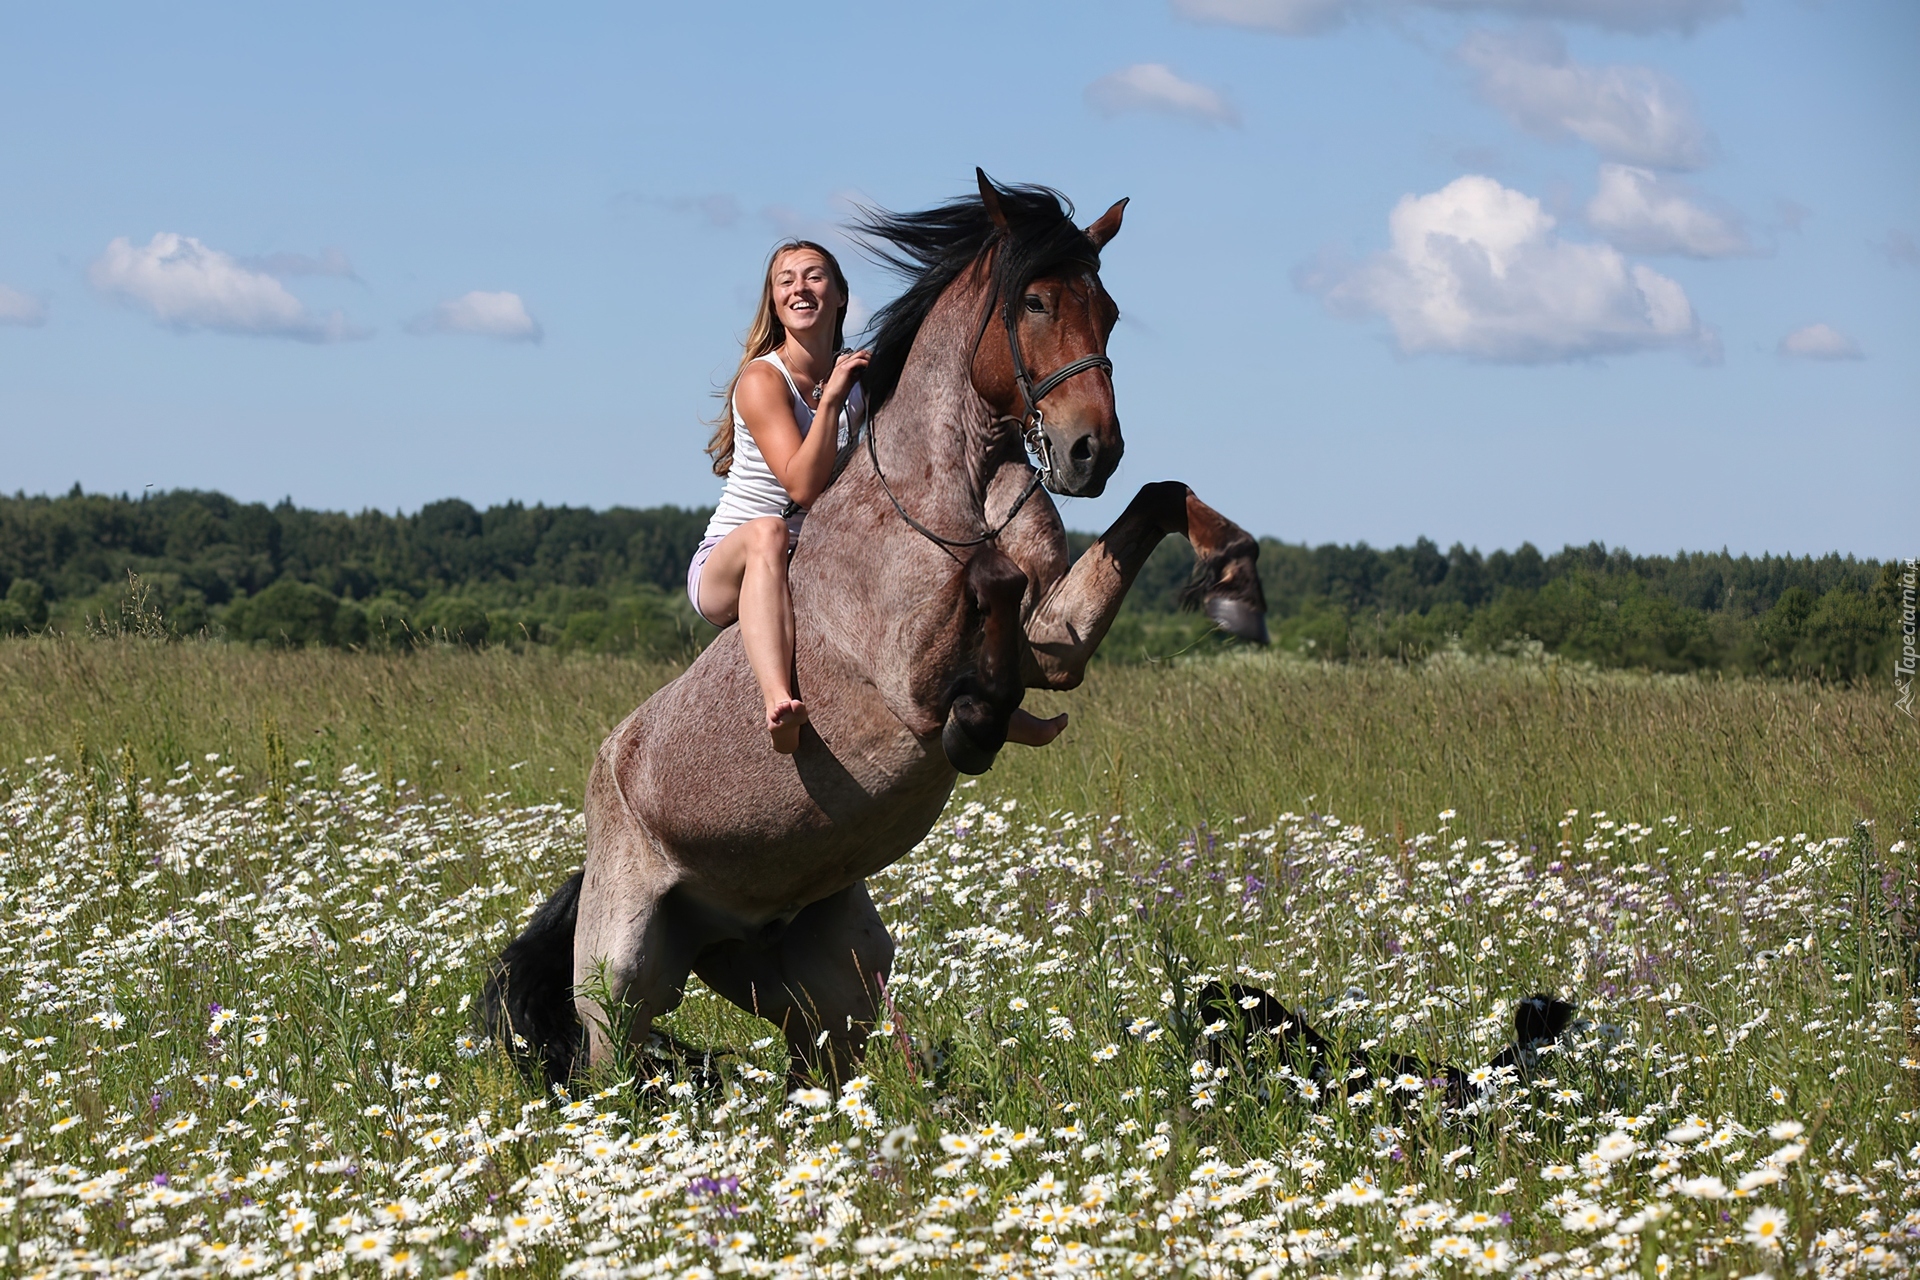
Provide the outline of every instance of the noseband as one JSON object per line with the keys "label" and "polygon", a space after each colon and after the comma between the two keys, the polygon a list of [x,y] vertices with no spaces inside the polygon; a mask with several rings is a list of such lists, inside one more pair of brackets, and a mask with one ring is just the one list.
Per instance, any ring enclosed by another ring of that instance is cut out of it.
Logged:
{"label": "noseband", "polygon": [[[1056,494],[1054,461],[1039,401],[1069,379],[1088,370],[1099,369],[1111,379],[1113,364],[1104,354],[1094,353],[1080,357],[1035,383],[1024,359],[1011,298],[1001,309],[1018,388],[1026,409],[1020,417],[1002,415],[991,424],[1012,423],[1018,427],[1023,450],[1032,473],[1029,482],[999,525],[976,537],[963,540],[949,539],[932,531],[911,516],[891,490],[881,470],[874,441],[877,415],[869,420],[866,432],[869,454],[878,480],[898,515],[914,530],[946,549],[969,549],[997,539],[1041,485]],[[991,317],[990,307],[972,349],[976,351]]]}
{"label": "noseband", "polygon": [[1020,418],[1002,417],[995,422],[1015,422],[1019,427],[1023,447],[1035,471],[1036,479],[1051,492],[1059,493],[1054,482],[1054,463],[1050,441],[1044,431],[1044,417],[1039,403],[1047,394],[1077,374],[1094,369],[1102,370],[1111,379],[1113,367],[1111,360],[1103,354],[1093,353],[1074,360],[1035,384],[1025,362],[1017,332],[1012,304],[1010,300],[1003,313],[1017,384],[1025,405],[1025,412]]}

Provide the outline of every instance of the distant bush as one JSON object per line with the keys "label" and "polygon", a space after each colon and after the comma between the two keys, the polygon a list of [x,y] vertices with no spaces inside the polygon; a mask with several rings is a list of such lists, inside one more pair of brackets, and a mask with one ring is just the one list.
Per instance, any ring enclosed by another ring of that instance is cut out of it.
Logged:
{"label": "distant bush", "polygon": [[619,599],[601,610],[576,612],[568,617],[558,642],[562,649],[599,653],[630,653],[663,655],[698,651],[693,636],[658,592]]}
{"label": "distant bush", "polygon": [[406,648],[425,638],[412,618],[414,606],[410,601],[391,595],[383,594],[366,601],[363,608],[366,619],[368,648],[381,651]]}
{"label": "distant bush", "polygon": [[0,635],[17,634],[44,627],[49,619],[43,588],[32,579],[20,578],[14,580],[9,586],[4,599],[0,601]]}
{"label": "distant bush", "polygon": [[479,647],[487,642],[492,629],[489,617],[485,609],[475,601],[460,595],[443,595],[432,598],[423,604],[418,615],[418,627],[428,639],[469,647]]}
{"label": "distant bush", "polygon": [[256,595],[235,601],[221,615],[229,639],[291,647],[318,645],[348,647],[364,645],[367,634],[366,612],[358,604],[343,600],[314,585],[284,578]]}

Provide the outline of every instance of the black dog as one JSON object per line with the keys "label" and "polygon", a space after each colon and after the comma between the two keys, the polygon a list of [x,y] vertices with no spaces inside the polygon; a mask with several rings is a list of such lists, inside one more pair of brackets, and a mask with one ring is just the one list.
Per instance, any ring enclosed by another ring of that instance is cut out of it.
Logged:
{"label": "black dog", "polygon": [[[1318,1083],[1327,1084],[1334,1071],[1333,1047],[1298,1011],[1290,1010],[1262,988],[1237,983],[1225,986],[1217,981],[1208,983],[1198,995],[1195,1008],[1203,1026],[1224,1021],[1228,1030],[1208,1040],[1208,1058],[1215,1067],[1224,1066],[1234,1045],[1243,1063],[1255,1052],[1253,1036],[1256,1031],[1273,1044],[1292,1070]],[[1556,1041],[1572,1020],[1576,1006],[1541,992],[1521,1000],[1514,1014],[1514,1040],[1488,1063],[1489,1068],[1513,1067],[1525,1072],[1532,1070],[1543,1047]],[[1445,1105],[1454,1111],[1466,1107],[1475,1093],[1466,1072],[1449,1064],[1434,1065],[1412,1055],[1388,1054],[1387,1067],[1392,1076],[1411,1075],[1427,1081],[1445,1081]],[[1365,1054],[1350,1053],[1344,1075],[1349,1096],[1376,1086],[1371,1061]]]}

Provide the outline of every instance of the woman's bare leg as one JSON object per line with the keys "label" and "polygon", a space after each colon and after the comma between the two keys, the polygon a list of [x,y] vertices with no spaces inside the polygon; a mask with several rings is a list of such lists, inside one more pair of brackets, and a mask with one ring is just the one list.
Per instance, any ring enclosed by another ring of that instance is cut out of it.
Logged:
{"label": "woman's bare leg", "polygon": [[770,532],[756,529],[752,551],[746,562],[740,597],[741,640],[765,701],[766,725],[776,752],[792,754],[798,747],[801,726],[808,720],[805,705],[793,695],[792,674],[795,637],[787,558],[788,533],[784,520],[753,521],[771,526]]}
{"label": "woman's bare leg", "polygon": [[790,755],[797,749],[801,727],[807,722],[807,709],[793,689],[794,620],[788,576],[788,530],[784,519],[769,517],[749,521],[728,535],[712,552],[701,574],[701,613],[718,624],[738,618],[744,650],[764,697],[767,729],[777,752]]}

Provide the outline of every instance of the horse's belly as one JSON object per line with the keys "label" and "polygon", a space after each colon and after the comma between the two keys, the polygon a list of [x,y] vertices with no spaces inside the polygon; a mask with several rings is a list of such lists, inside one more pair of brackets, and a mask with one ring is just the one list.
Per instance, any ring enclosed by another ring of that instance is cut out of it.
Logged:
{"label": "horse's belly", "polygon": [[723,634],[682,677],[660,690],[609,738],[624,796],[661,851],[677,867],[684,890],[749,923],[778,918],[861,880],[907,853],[929,830],[949,796],[955,775],[935,743],[921,743],[891,714],[876,690],[862,680],[801,677],[812,725],[793,757],[775,754],[763,726],[762,700],[733,631]]}

